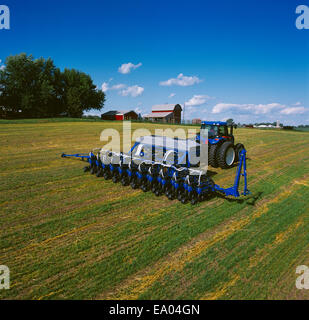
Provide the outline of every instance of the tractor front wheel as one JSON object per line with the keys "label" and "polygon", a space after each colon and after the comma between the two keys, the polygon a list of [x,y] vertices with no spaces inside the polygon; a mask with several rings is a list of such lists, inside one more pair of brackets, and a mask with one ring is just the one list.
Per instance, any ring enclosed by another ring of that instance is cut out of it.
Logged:
{"label": "tractor front wheel", "polygon": [[239,161],[240,157],[240,152],[244,149],[244,145],[240,143],[239,143],[235,145],[235,154],[236,152],[235,157],[235,161]]}

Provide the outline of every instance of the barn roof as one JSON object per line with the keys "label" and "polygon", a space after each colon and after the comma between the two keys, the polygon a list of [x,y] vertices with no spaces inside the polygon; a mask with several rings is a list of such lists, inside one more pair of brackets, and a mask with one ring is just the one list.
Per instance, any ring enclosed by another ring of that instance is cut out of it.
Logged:
{"label": "barn roof", "polygon": [[124,115],[129,113],[132,112],[137,113],[133,110],[120,110],[116,112],[118,113],[116,114],[120,114]]}
{"label": "barn roof", "polygon": [[174,104],[164,104],[162,105],[156,105],[152,106],[152,112],[155,111],[160,111],[164,112],[165,111],[170,111],[175,109],[173,108],[175,108],[177,104],[176,105]]}
{"label": "barn roof", "polygon": [[174,113],[172,112],[153,112],[149,114],[144,116],[144,117],[149,118],[164,118]]}
{"label": "barn roof", "polygon": [[133,110],[110,110],[112,111],[108,111],[102,114],[102,115],[106,116],[107,114],[107,116],[120,115],[124,115],[129,113],[132,112],[137,113]]}
{"label": "barn roof", "polygon": [[110,116],[115,115],[119,112],[115,110],[111,110],[111,111],[106,112],[101,115],[107,116],[105,115]]}

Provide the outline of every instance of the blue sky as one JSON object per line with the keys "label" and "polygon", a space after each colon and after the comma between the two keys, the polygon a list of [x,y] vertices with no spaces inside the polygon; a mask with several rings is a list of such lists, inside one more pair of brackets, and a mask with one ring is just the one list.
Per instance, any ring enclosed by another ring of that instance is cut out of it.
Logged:
{"label": "blue sky", "polygon": [[104,110],[119,109],[135,109],[143,114],[150,112],[152,105],[166,103],[186,103],[185,119],[198,117],[207,120],[220,120],[231,117],[237,122],[281,121],[285,124],[309,124],[309,29],[298,30],[295,25],[297,5],[309,5],[309,0],[296,0],[272,1],[268,0],[174,1],[148,0],[80,1],[36,0],[18,1],[2,0],[1,4],[9,5],[11,16],[11,30],[0,30],[0,58],[3,62],[7,56],[25,52],[36,57],[51,57],[59,68],[75,68],[90,74],[98,88],[104,87],[107,99]]}

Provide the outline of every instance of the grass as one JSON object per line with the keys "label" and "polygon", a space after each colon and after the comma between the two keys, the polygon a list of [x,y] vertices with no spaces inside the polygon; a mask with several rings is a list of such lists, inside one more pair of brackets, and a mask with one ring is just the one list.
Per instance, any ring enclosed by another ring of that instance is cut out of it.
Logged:
{"label": "grass", "polygon": [[309,132],[309,127],[298,127],[294,130],[305,132]]}
{"label": "grass", "polygon": [[[101,145],[99,138],[102,130],[111,127],[121,130],[121,123],[101,121],[32,121],[0,122],[1,169],[0,174],[0,263],[9,266],[11,273],[11,290],[0,290],[0,298],[9,299],[225,299],[309,299],[307,290],[297,290],[295,286],[297,265],[309,264],[309,237],[307,232],[309,225],[309,134],[305,132],[247,129],[236,129],[236,140],[244,143],[248,151],[248,163],[249,185],[252,195],[238,200],[216,197],[195,206],[186,205],[147,193],[97,178],[82,172],[83,162],[59,158],[62,152],[84,152]],[[228,170],[212,169],[216,183],[227,187],[232,185],[236,168]],[[163,125],[132,123],[133,130],[144,126],[152,132],[156,128],[167,128]]]}

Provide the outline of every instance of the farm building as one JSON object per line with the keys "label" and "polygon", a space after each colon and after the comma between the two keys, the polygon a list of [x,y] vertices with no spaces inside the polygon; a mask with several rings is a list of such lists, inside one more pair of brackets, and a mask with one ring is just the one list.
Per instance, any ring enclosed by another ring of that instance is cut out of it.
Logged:
{"label": "farm building", "polygon": [[192,124],[201,124],[201,119],[197,118],[193,118],[195,119],[192,119]]}
{"label": "farm building", "polygon": [[181,115],[182,109],[180,105],[179,104],[173,105],[175,104],[166,104],[162,105],[156,105],[152,107],[152,112],[149,114],[144,116],[144,118],[148,119],[154,122],[161,122],[180,123],[181,121]]}
{"label": "farm building", "polygon": [[114,111],[109,111],[105,113],[102,114],[101,117],[102,120],[121,120],[119,121],[126,120],[137,120],[138,118],[138,114],[134,111],[133,110],[129,111],[120,111],[112,110]]}

